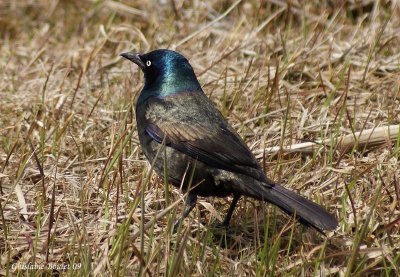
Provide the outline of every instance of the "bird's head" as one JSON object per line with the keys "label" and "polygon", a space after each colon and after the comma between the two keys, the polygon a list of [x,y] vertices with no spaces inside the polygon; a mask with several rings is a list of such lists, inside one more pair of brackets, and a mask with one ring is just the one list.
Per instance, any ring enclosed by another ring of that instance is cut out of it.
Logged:
{"label": "bird's head", "polygon": [[190,91],[202,91],[199,83],[196,77],[192,67],[184,56],[175,51],[164,49],[160,49],[144,54],[140,54],[133,52],[127,52],[120,55],[138,65],[144,74],[145,80],[144,92],[150,92],[159,96],[165,96],[174,94],[179,92]]}

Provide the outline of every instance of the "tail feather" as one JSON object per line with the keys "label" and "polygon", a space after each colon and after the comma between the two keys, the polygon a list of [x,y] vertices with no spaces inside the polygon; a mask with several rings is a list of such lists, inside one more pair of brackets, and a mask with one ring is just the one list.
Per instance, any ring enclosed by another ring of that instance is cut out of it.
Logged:
{"label": "tail feather", "polygon": [[338,226],[338,222],[334,216],[328,212],[321,206],[277,184],[273,186],[265,187],[261,196],[262,200],[269,202],[276,205],[290,215],[296,215],[301,223],[311,226],[315,228],[320,231],[327,230],[333,230]]}

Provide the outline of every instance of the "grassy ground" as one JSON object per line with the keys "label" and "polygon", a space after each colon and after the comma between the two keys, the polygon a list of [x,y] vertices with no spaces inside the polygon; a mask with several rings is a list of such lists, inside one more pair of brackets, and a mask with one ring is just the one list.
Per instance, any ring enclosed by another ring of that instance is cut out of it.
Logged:
{"label": "grassy ground", "polygon": [[[400,203],[399,170],[400,140],[383,132],[377,144],[358,143],[358,132],[400,123],[399,91],[400,51],[400,9],[391,1],[328,1],[325,5],[316,1],[280,1],[156,1],[16,1],[0,1],[0,275],[43,275],[156,276],[241,276],[304,275],[337,276],[370,275],[393,276],[400,274]],[[189,58],[205,91],[257,155],[268,176],[324,206],[340,220],[340,227],[325,237],[300,225],[274,207],[249,199],[241,199],[228,231],[213,228],[229,207],[226,199],[202,199],[176,235],[171,233],[171,225],[183,207],[184,196],[151,173],[139,146],[134,117],[134,101],[143,84],[143,77],[137,67],[119,57],[120,53],[128,50],[147,51],[158,48],[174,48]],[[324,140],[312,151],[284,152],[287,145]],[[344,147],[340,139],[344,135],[353,136],[356,142]],[[272,151],[269,147],[277,147],[282,151]]]}

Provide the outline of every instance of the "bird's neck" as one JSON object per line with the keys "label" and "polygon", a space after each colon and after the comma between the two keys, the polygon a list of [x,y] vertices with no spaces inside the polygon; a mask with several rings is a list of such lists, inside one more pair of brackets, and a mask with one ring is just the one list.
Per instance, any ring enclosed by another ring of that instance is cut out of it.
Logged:
{"label": "bird's neck", "polygon": [[183,92],[189,92],[198,93],[202,92],[201,87],[193,71],[190,72],[186,71],[180,72],[174,71],[161,75],[157,76],[154,80],[146,80],[145,85],[140,95],[138,100],[138,104],[144,102],[150,98],[155,97],[161,98],[174,95]]}

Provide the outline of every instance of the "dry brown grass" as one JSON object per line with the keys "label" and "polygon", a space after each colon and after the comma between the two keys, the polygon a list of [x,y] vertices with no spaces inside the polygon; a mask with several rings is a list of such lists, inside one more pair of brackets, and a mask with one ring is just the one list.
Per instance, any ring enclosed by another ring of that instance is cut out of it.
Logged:
{"label": "dry brown grass", "polygon": [[[0,202],[0,275],[26,274],[30,276],[42,274],[120,276],[151,275],[187,276],[306,275],[381,275],[392,276],[400,274],[400,188],[398,182],[400,140],[382,136],[381,143],[337,147],[340,137],[373,128],[399,124],[400,9],[391,1],[328,1],[329,3],[272,0],[258,1],[106,1],[60,1],[54,0],[20,1],[2,0],[0,4]],[[202,199],[178,234],[171,235],[171,224],[183,206],[181,194],[151,174],[139,146],[135,127],[133,103],[144,81],[136,66],[120,60],[119,53],[128,50],[148,51],[157,48],[174,48],[189,58],[206,92],[256,153],[269,176],[326,207],[340,219],[340,228],[324,237],[301,226],[274,208],[250,199],[242,199],[227,232],[213,230],[212,224],[227,211],[228,205],[224,199]],[[307,141],[324,141],[324,145],[310,153],[285,153],[263,154],[266,147],[283,147]],[[71,268],[54,270],[48,268],[24,270],[23,265],[40,267],[48,264]]]}

